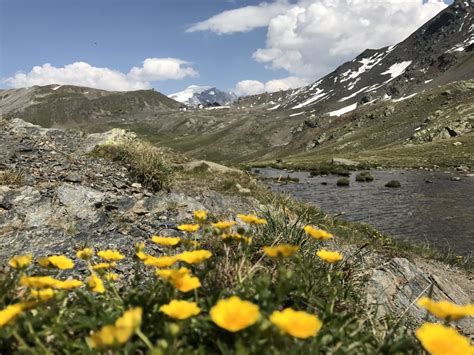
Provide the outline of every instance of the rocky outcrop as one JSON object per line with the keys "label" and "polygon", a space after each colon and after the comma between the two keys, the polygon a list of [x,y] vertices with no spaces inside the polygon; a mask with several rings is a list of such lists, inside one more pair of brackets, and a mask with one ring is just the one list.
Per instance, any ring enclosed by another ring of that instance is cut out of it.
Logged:
{"label": "rocky outcrop", "polygon": [[219,215],[240,212],[236,208],[243,210],[252,203],[249,197],[243,204],[242,197],[227,197],[213,191],[191,193],[150,191],[132,178],[127,166],[87,154],[98,144],[112,144],[125,140],[134,140],[134,135],[122,130],[114,130],[100,134],[86,135],[78,131],[69,130],[45,129],[17,119],[0,121],[0,171],[11,170],[21,172],[23,176],[23,186],[0,186],[0,260],[4,260],[15,254],[34,253],[37,257],[61,252],[73,257],[75,250],[88,244],[100,248],[115,248],[128,252],[135,243],[160,233],[172,235],[179,234],[176,224],[191,220],[193,210],[206,209]]}
{"label": "rocky outcrop", "polygon": [[[454,270],[450,270],[447,266],[437,262],[410,261],[404,258],[394,258],[376,267],[370,272],[371,276],[367,288],[367,301],[374,311],[376,317],[384,317],[388,315],[393,315],[407,319],[418,324],[426,320],[435,321],[434,317],[430,316],[427,312],[416,305],[416,301],[423,296],[427,296],[436,300],[448,300],[457,304],[466,304],[472,302],[474,287],[472,280],[464,280],[463,284],[459,284],[459,273]],[[456,324],[464,333],[474,337],[474,322],[471,317],[456,322]]]}

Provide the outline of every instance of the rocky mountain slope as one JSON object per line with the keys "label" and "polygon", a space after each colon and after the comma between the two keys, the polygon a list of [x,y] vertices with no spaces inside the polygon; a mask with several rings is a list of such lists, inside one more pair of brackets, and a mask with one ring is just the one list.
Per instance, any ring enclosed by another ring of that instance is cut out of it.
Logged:
{"label": "rocky mountain slope", "polygon": [[474,78],[474,6],[472,1],[456,0],[453,4],[440,13],[399,44],[379,49],[368,49],[351,61],[343,64],[335,70],[319,80],[303,88],[270,94],[257,95],[239,100],[238,106],[265,107],[270,110],[291,110],[297,113],[336,116],[355,110],[359,106],[378,98],[402,98],[424,90],[455,81]]}
{"label": "rocky mountain slope", "polygon": [[[185,190],[172,192],[154,191],[139,183],[131,173],[128,166],[89,154],[97,145],[136,141],[135,135],[119,130],[89,135],[73,130],[46,129],[25,122],[19,119],[0,120],[0,228],[0,259],[2,263],[14,254],[32,253],[37,257],[59,254],[64,254],[74,259],[75,251],[87,245],[100,249],[117,249],[129,256],[134,244],[149,239],[153,234],[180,236],[183,232],[177,231],[177,224],[192,220],[192,212],[197,209],[206,209],[214,216],[223,216],[227,218],[237,212],[253,211],[257,208],[278,208],[271,205],[263,206],[252,197],[233,195],[224,195],[210,189],[205,180],[201,181],[201,189],[195,190],[188,180]],[[465,304],[472,301],[474,286],[468,275],[457,269],[437,262],[419,259],[410,260],[379,253],[375,250],[361,252],[356,247],[344,243],[342,237],[337,244],[348,253],[354,253],[351,259],[353,271],[366,281],[367,302],[378,318],[388,314],[409,314],[417,325],[425,319],[426,313],[413,305],[416,299],[429,288],[431,297],[438,299],[448,299],[459,304]],[[469,318],[456,324],[467,335],[474,335],[474,322]],[[132,273],[132,263],[121,263],[115,271],[125,279]],[[324,217],[325,224],[332,223],[340,232],[350,227]],[[149,246],[148,252],[158,255],[169,252],[156,245]],[[5,174],[21,173],[22,179],[5,179]],[[285,212],[286,218],[292,218],[293,211]],[[86,268],[74,271],[86,273]]]}
{"label": "rocky mountain slope", "polygon": [[3,90],[0,94],[0,111],[3,117],[22,117],[31,122],[45,127],[62,126],[75,126],[92,122],[104,122],[109,119],[120,120],[125,120],[135,117],[141,117],[151,115],[160,115],[167,111],[178,109],[183,105],[158,92],[151,90],[143,90],[127,92],[115,92],[68,85],[49,85],[47,86],[36,86],[25,88]]}
{"label": "rocky mountain slope", "polygon": [[233,102],[236,98],[235,94],[222,91],[214,87],[192,85],[182,91],[174,94],[169,95],[169,97],[190,107],[198,107],[200,106],[205,107],[222,106],[227,105]]}

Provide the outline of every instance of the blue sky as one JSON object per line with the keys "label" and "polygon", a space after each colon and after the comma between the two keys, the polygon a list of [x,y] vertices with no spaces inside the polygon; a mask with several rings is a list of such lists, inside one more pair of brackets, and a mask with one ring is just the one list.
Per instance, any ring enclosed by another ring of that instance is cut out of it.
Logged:
{"label": "blue sky", "polygon": [[[139,81],[167,94],[184,89],[187,85],[211,85],[227,90],[234,89],[238,83],[244,80],[260,83],[264,85],[273,79],[290,79],[277,85],[298,85],[315,79],[364,48],[357,47],[339,51],[334,55],[312,61],[314,54],[307,49],[321,45],[320,53],[334,49],[328,45],[327,37],[306,38],[304,33],[294,31],[295,43],[302,46],[295,51],[292,43],[281,49],[278,43],[285,42],[285,38],[278,38],[280,26],[284,29],[285,23],[272,26],[271,21],[281,14],[290,20],[295,6],[309,11],[309,6],[321,0],[268,1],[267,7],[262,8],[261,1],[241,0],[230,1],[220,0],[1,0],[1,79],[13,78],[17,72],[28,73],[34,67],[49,63],[56,69],[77,62],[84,62],[95,68],[107,68],[126,74],[134,67],[141,68],[143,61],[148,58],[171,58],[187,62],[179,66],[192,68],[187,74],[164,76],[168,80],[161,80],[162,73],[151,73],[149,69],[140,71]],[[414,28],[438,11],[420,5],[416,18],[411,19]],[[32,82],[23,80],[3,81],[2,86],[7,87]],[[222,14],[222,21],[213,26],[212,16]],[[408,30],[404,29],[392,41],[405,36]],[[200,21],[201,25],[192,32],[186,31]],[[374,39],[373,45],[385,44],[382,39]],[[347,16],[352,16],[354,9],[347,9]],[[274,14],[267,19],[262,19],[273,10]],[[341,22],[341,32],[344,36],[344,30]],[[52,74],[41,73],[43,81],[45,75]],[[240,28],[247,22],[245,29]],[[401,24],[394,23],[394,28]]]}

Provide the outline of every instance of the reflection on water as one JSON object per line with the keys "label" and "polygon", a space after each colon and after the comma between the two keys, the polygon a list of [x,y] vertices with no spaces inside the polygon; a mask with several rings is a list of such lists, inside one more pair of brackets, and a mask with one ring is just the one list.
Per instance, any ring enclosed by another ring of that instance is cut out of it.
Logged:
{"label": "reflection on water", "polygon": [[[336,182],[340,177],[336,176],[310,177],[308,172],[296,172],[289,175],[300,179],[298,183],[281,184],[267,180],[274,191],[282,191],[290,193],[300,200],[313,203],[329,214],[343,213],[344,219],[370,224],[385,233],[397,238],[421,242],[443,251],[452,251],[457,254],[464,255],[474,251],[474,177],[462,177],[461,181],[451,181],[453,175],[439,172],[395,170],[391,171],[381,171],[375,170],[370,173],[376,179],[372,182],[355,182],[355,172],[350,176],[350,187],[337,187]],[[287,176],[288,172],[275,169],[259,169],[262,176],[269,177]],[[402,188],[392,189],[383,186],[390,180],[399,180]]]}

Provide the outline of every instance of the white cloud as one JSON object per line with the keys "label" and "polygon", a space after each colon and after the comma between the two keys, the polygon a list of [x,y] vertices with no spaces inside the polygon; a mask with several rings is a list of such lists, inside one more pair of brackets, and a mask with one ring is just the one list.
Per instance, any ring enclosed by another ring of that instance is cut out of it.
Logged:
{"label": "white cloud", "polygon": [[[292,75],[313,80],[327,73],[343,62],[352,58],[367,48],[379,48],[398,43],[447,6],[442,0],[299,0],[293,4],[286,3],[284,11],[268,14],[273,16],[270,20],[264,15],[260,24],[268,23],[266,46],[255,51],[252,57],[257,61],[266,64],[267,68],[284,69]],[[247,31],[253,27],[247,25],[253,21],[249,17],[244,20],[237,17],[233,20],[229,10],[198,24],[200,28],[194,30],[209,30],[218,33],[230,33],[238,31]],[[251,8],[257,13],[261,6]],[[264,4],[269,7],[282,3]],[[243,8],[232,10],[238,12],[248,8]],[[214,21],[220,18],[228,21]]]}
{"label": "white cloud", "polygon": [[241,96],[255,95],[261,93],[265,91],[265,84],[259,81],[255,80],[244,80],[239,82],[238,82],[233,90],[236,95]]}
{"label": "white cloud", "polygon": [[196,76],[199,74],[190,65],[188,62],[173,58],[147,58],[143,63],[143,67],[133,67],[127,74],[113,69],[95,67],[85,62],[77,62],[60,67],[55,67],[48,63],[38,66],[33,67],[31,71],[27,73],[20,72],[11,77],[2,80],[10,87],[26,87],[36,85],[58,84],[83,86],[107,90],[124,91],[146,89],[151,88],[151,82],[165,80],[177,80],[182,79],[188,76]]}
{"label": "white cloud", "polygon": [[259,27],[266,27],[274,17],[285,12],[290,6],[286,0],[279,0],[273,3],[262,3],[257,6],[248,6],[236,9],[225,11],[206,20],[193,25],[186,32],[208,31],[207,30],[220,34],[227,34],[237,32],[246,32]]}
{"label": "white cloud", "polygon": [[280,79],[271,80],[265,83],[255,80],[244,80],[237,83],[233,91],[239,96],[243,96],[254,95],[259,94],[265,92],[274,92],[282,90],[287,90],[293,88],[297,88],[308,84],[308,82],[300,78],[291,76],[286,78]]}
{"label": "white cloud", "polygon": [[141,68],[133,67],[129,72],[128,76],[137,80],[146,81],[151,81],[170,80],[168,79],[177,80],[182,79],[189,76],[194,77],[198,74],[193,68],[188,66],[190,63],[179,59],[171,58],[146,58]]}

